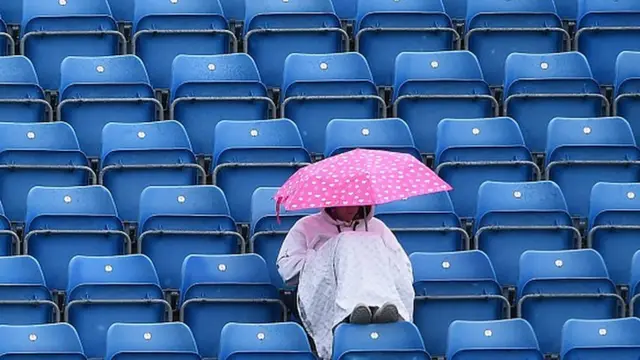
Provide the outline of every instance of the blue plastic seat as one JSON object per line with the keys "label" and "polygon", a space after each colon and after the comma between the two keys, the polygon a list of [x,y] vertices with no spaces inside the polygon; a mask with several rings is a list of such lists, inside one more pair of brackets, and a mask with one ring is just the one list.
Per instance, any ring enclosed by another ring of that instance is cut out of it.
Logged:
{"label": "blue plastic seat", "polygon": [[490,261],[488,257],[480,251],[471,251],[432,253],[414,253],[410,255],[414,276],[414,287],[416,295],[414,313],[414,322],[420,331],[427,350],[432,356],[444,356],[446,352],[447,336],[447,330],[452,322],[456,320],[473,320],[477,321],[496,320],[503,318],[509,306],[508,300],[501,295],[501,289]]}
{"label": "blue plastic seat", "polygon": [[438,124],[436,156],[435,160],[436,170],[440,177],[455,189],[449,193],[458,216],[466,218],[474,216],[476,209],[476,199],[480,185],[486,181],[497,181],[514,182],[535,180],[539,178],[539,171],[524,143],[523,137],[517,124],[513,119],[506,117],[498,118],[472,119],[463,120],[459,119],[445,119]]}
{"label": "blue plastic seat", "polygon": [[225,16],[230,23],[230,25],[242,24],[244,19],[245,11],[245,6],[244,1],[230,0],[219,0],[220,2]]}
{"label": "blue plastic seat", "polygon": [[568,21],[575,22],[578,12],[578,0],[554,0],[558,14],[563,21]]}
{"label": "blue plastic seat", "polygon": [[601,320],[568,320],[564,325],[562,331],[562,342],[561,355],[563,360],[588,360],[609,359],[632,360],[640,357],[640,342],[636,335],[640,330],[640,318],[625,318],[623,319]]}
{"label": "blue plastic seat", "polygon": [[245,52],[252,56],[255,61],[264,82],[268,87],[277,87],[281,85],[285,60],[289,54],[295,53],[312,54],[327,54],[340,52],[348,49],[346,42],[348,35],[341,27],[340,20],[334,10],[331,0],[284,1],[280,0],[266,0],[262,1],[249,1],[245,2],[244,42]]}
{"label": "blue plastic seat", "polygon": [[517,52],[522,53],[552,53],[564,51],[564,41],[569,39],[569,35],[562,27],[562,22],[556,11],[554,0],[522,0],[518,1],[504,0],[484,0],[482,1],[469,1],[467,5],[466,24],[466,48],[475,54],[478,58],[486,80],[492,86],[502,86],[504,81],[504,64],[509,54]]}
{"label": "blue plastic seat", "polygon": [[52,296],[48,289],[41,269],[36,259],[30,256],[2,256],[0,260],[0,324],[11,325],[18,325],[41,324],[60,321],[60,311],[56,303],[52,301]]}
{"label": "blue plastic seat", "polygon": [[457,23],[464,22],[466,14],[467,2],[466,0],[442,0],[445,10],[449,17]]}
{"label": "blue plastic seat", "polygon": [[479,187],[477,202],[477,209],[474,222],[475,244],[478,249],[486,253],[491,260],[499,282],[504,286],[516,286],[518,279],[518,268],[521,255],[527,250],[568,250],[580,246],[581,235],[578,229],[574,228],[564,197],[559,187],[551,181],[520,183],[504,183],[487,181]]}
{"label": "blue plastic seat", "polygon": [[595,78],[602,85],[612,86],[615,79],[615,65],[618,55],[623,51],[640,51],[638,43],[640,39],[638,23],[640,22],[640,2],[633,0],[578,0],[578,12],[576,24],[576,32],[574,40],[574,45],[576,49],[584,54],[589,61]]}
{"label": "blue plastic seat", "polygon": [[54,324],[14,326],[6,325],[0,325],[0,335],[3,340],[0,344],[0,358],[19,360],[44,359],[86,360],[82,344],[75,329],[70,325],[66,323],[57,323]]}
{"label": "blue plastic seat", "polygon": [[217,186],[201,186],[156,186],[148,187],[141,192],[137,232],[138,232],[138,247],[140,252],[148,256],[153,262],[159,277],[161,286],[165,289],[177,290],[180,286],[182,263],[189,254],[232,254],[246,251],[243,238],[237,231],[235,221],[230,216],[229,208],[224,194]]}
{"label": "blue plastic seat", "polygon": [[135,1],[127,0],[107,0],[110,6],[111,11],[114,18],[120,23],[132,23],[134,15]]}
{"label": "blue plastic seat", "polygon": [[631,264],[629,286],[628,296],[627,300],[629,307],[629,312],[630,316],[640,317],[638,315],[639,311],[637,310],[639,305],[638,300],[640,297],[640,251],[637,251],[632,258]]}
{"label": "blue plastic seat", "polygon": [[167,1],[145,0],[136,0],[134,13],[132,43],[133,53],[139,56],[146,66],[151,83],[155,89],[168,89],[171,85],[171,70],[173,61],[176,56],[184,54],[199,55],[222,54],[236,51],[236,39],[234,33],[229,30],[229,25],[218,0],[205,1],[195,0]]}
{"label": "blue plastic seat", "polygon": [[162,104],[156,100],[143,64],[140,59],[132,55],[121,56],[95,57],[68,57],[63,60],[61,66],[61,80],[59,92],[59,102],[57,107],[58,119],[69,123],[74,129],[78,137],[81,149],[88,157],[98,158],[100,154],[102,129],[108,122],[126,122],[131,123],[151,121],[156,120],[156,113],[162,114]]}
{"label": "blue plastic seat", "polygon": [[598,182],[636,182],[640,180],[640,150],[636,145],[633,134],[627,121],[619,117],[608,118],[556,118],[551,121],[548,128],[546,153],[545,162],[547,179],[554,181],[559,185],[566,199],[570,214],[575,217],[587,218],[589,210],[589,199],[592,187]]}
{"label": "blue plastic seat", "polygon": [[53,111],[50,104],[46,101],[43,89],[41,88],[33,65],[29,59],[23,56],[6,56],[0,58],[0,111],[2,114],[3,121],[14,122],[28,122],[52,121],[53,117]]}
{"label": "blue plastic seat", "polygon": [[93,257],[85,256],[75,256],[69,263],[69,280],[66,292],[66,305],[65,320],[77,329],[86,354],[90,358],[105,358],[107,333],[110,326],[115,323],[153,323],[171,319],[171,308],[169,303],[164,300],[156,272],[150,259],[143,255],[135,255]]}
{"label": "blue plastic seat", "polygon": [[292,54],[287,57],[284,64],[284,72],[281,90],[281,112],[283,116],[292,119],[300,130],[306,148],[313,153],[323,153],[325,142],[325,129],[330,121],[337,118],[344,119],[355,119],[378,118],[381,114],[386,105],[383,99],[379,97],[368,65],[364,57],[357,53],[315,55],[311,54]]}
{"label": "blue plastic seat", "polygon": [[250,251],[259,255],[264,259],[267,265],[272,283],[280,289],[285,287],[276,265],[278,255],[283,242],[290,229],[298,220],[307,215],[317,212],[317,209],[311,209],[299,211],[287,211],[282,207],[278,218],[276,215],[276,203],[273,197],[279,189],[276,187],[259,187],[253,193],[251,200],[251,212],[250,235],[249,247]]}
{"label": "blue plastic seat", "polygon": [[0,16],[4,22],[8,25],[19,25],[22,19],[23,0],[17,0],[13,1],[2,2],[0,5]]}
{"label": "blue plastic seat", "polygon": [[[640,52],[622,51],[618,57],[616,63],[616,72],[613,93],[613,110],[612,114],[615,116],[620,116],[626,119],[638,119],[640,116],[640,81],[640,70],[637,69],[637,65],[640,60]],[[640,121],[631,120],[630,125],[636,139],[637,144],[640,139]]]}
{"label": "blue plastic seat", "polygon": [[69,261],[76,255],[102,256],[131,253],[131,241],[123,226],[122,222],[118,217],[113,198],[107,189],[101,186],[69,187],[42,187],[36,186],[28,192],[24,234],[24,253],[31,255],[40,263],[49,289],[62,292],[66,287]]}
{"label": "blue plastic seat", "polygon": [[383,359],[412,360],[427,360],[431,358],[425,348],[419,332],[415,325],[409,322],[396,322],[398,323],[365,325],[341,324],[336,327],[334,335],[332,360]]}
{"label": "blue plastic seat", "polygon": [[77,139],[73,130],[68,124],[61,122],[52,123],[0,123],[0,201],[3,205],[7,217],[13,222],[23,222],[25,217],[27,195],[33,186],[82,186],[95,181],[95,175],[89,166],[86,156],[80,151]]}
{"label": "blue plastic seat", "polygon": [[508,56],[505,63],[505,80],[503,96],[505,115],[514,118],[518,123],[521,129],[527,146],[534,152],[543,152],[546,144],[546,135],[548,123],[554,118],[563,116],[578,117],[595,117],[608,114],[602,110],[603,102],[608,109],[608,102],[605,96],[600,93],[600,87],[593,77],[587,60],[581,53],[573,52],[553,54],[527,54],[515,53]]}
{"label": "blue plastic seat", "polygon": [[442,119],[449,118],[457,119],[490,117],[498,112],[498,105],[483,77],[477,58],[471,53],[467,51],[447,51],[428,53],[400,53],[396,59],[393,98],[393,115],[401,118],[407,122],[413,134],[417,146],[423,153],[434,154],[436,146],[436,131],[437,125]]}
{"label": "blue plastic seat", "polygon": [[612,280],[617,284],[628,285],[630,278],[631,261],[634,254],[640,250],[640,241],[638,241],[640,217],[640,199],[636,199],[636,195],[640,195],[640,184],[634,183],[611,183],[601,182],[595,184],[592,189],[590,201],[587,240],[587,246],[596,250],[602,255]]}
{"label": "blue plastic seat", "polygon": [[197,347],[190,329],[183,323],[171,322],[173,323],[147,323],[143,324],[123,323],[117,323],[110,326],[106,336],[106,353],[105,360],[124,360],[128,359],[145,360],[163,359],[168,360],[200,360]]}
{"label": "blue plastic seat", "polygon": [[251,219],[250,207],[252,193],[259,187],[280,187],[299,168],[310,162],[309,154],[303,147],[301,138],[297,128],[291,120],[285,119],[258,121],[222,121],[217,124],[216,128],[214,156],[211,166],[212,177],[214,184],[220,187],[226,194],[232,216],[238,223],[249,223]]}
{"label": "blue plastic seat", "polygon": [[206,357],[215,357],[219,353],[221,331],[226,324],[231,322],[248,323],[268,323],[286,320],[286,308],[279,298],[277,287],[272,285],[266,263],[258,254],[244,254],[242,255],[190,255],[185,259],[182,269],[182,282],[180,294],[180,308],[181,320],[190,327],[194,334],[201,356]]}
{"label": "blue plastic seat", "polygon": [[7,256],[20,253],[20,239],[17,234],[17,233],[13,231],[10,220],[6,217],[5,213],[4,208],[0,202],[0,256]]}
{"label": "blue plastic seat", "polygon": [[469,238],[453,208],[448,191],[434,194],[423,195],[375,206],[375,216],[389,227],[407,254],[418,252],[450,252],[469,249]]}
{"label": "blue plastic seat", "polygon": [[[10,25],[15,25],[17,22],[9,23],[8,18],[5,18],[5,15],[12,17],[18,16],[22,10],[20,0],[18,0],[13,5],[13,1],[7,2],[9,4],[4,4],[0,5],[0,56],[13,55],[15,52],[15,42],[12,36],[12,29],[10,29]],[[16,5],[20,6],[19,11],[16,6]],[[17,23],[21,22],[18,19]]]}
{"label": "blue plastic seat", "polygon": [[102,148],[100,177],[101,183],[111,191],[120,217],[125,221],[135,221],[139,214],[140,193],[148,186],[169,186],[194,185],[198,183],[198,177],[204,178],[204,170],[197,163],[184,127],[176,121],[164,121],[158,122],[129,124],[121,123],[109,123],[102,130]]}
{"label": "blue plastic seat", "polygon": [[215,125],[222,120],[258,120],[276,117],[276,105],[269,97],[265,86],[262,82],[255,63],[249,55],[242,54],[210,55],[179,55],[173,61],[170,103],[170,118],[180,121],[186,129],[196,154],[212,156]]}
{"label": "blue plastic seat", "polygon": [[358,0],[332,0],[333,5],[336,13],[342,20],[348,20],[352,21],[356,18],[357,6]]}
{"label": "blue plastic seat", "polygon": [[540,351],[536,336],[530,324],[522,319],[510,319],[508,320],[486,321],[454,321],[449,328],[448,332],[447,355],[448,360],[493,359],[498,360],[543,360],[544,356]]}
{"label": "blue plastic seat", "polygon": [[536,334],[542,352],[546,354],[556,354],[560,352],[561,343],[560,338],[563,325],[568,319],[603,319],[621,317],[623,311],[619,311],[618,305],[624,308],[624,301],[616,293],[615,285],[610,279],[602,257],[594,249],[583,249],[581,250],[549,251],[526,251],[520,258],[517,295],[518,303],[518,316],[530,322]]}
{"label": "blue plastic seat", "polygon": [[123,47],[126,42],[123,34],[118,31],[118,27],[106,0],[67,1],[62,5],[57,1],[23,0],[23,9],[20,38],[22,54],[26,56],[32,61],[41,84],[46,90],[54,90],[59,88],[60,80],[60,65],[67,56],[103,56],[116,55],[124,52]]}
{"label": "blue plastic seat", "polygon": [[378,86],[391,86],[393,82],[394,63],[397,56],[403,52],[421,52],[453,50],[459,39],[458,35],[452,27],[452,22],[447,14],[441,0],[432,1],[412,0],[397,1],[375,0],[359,0],[357,8],[356,21],[354,26],[355,50],[363,54],[370,66],[375,82]]}
{"label": "blue plastic seat", "polygon": [[222,328],[220,339],[220,350],[218,356],[218,360],[274,360],[278,359],[287,360],[316,360],[311,350],[308,338],[303,328],[296,323],[288,322],[287,323],[259,324],[228,323]]}
{"label": "blue plastic seat", "polygon": [[361,148],[390,151],[409,154],[413,156],[417,159],[422,160],[420,152],[416,147],[412,135],[408,126],[402,119],[396,118],[388,118],[386,119],[335,119],[330,121],[326,128],[326,138],[324,156],[328,157],[346,152],[357,148]]}

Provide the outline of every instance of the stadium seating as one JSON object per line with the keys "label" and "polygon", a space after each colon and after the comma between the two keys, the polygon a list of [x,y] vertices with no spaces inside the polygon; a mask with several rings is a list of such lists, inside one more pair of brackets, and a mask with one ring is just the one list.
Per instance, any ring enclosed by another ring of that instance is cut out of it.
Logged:
{"label": "stadium seating", "polygon": [[563,192],[571,215],[575,217],[587,218],[589,210],[589,199],[592,187],[598,182],[635,182],[640,179],[639,164],[640,150],[636,145],[633,134],[627,121],[619,117],[609,118],[555,118],[549,124],[547,136],[546,156],[545,161],[547,179],[556,182]]}
{"label": "stadium seating", "polygon": [[33,63],[42,87],[48,90],[54,90],[59,88],[60,80],[60,63],[68,56],[105,56],[123,53],[126,40],[123,34],[119,32],[116,22],[112,16],[107,0],[58,1],[23,0],[23,9],[20,38],[22,54],[28,57]]}
{"label": "stadium seating", "polygon": [[108,0],[109,5],[112,12],[113,17],[120,23],[131,23],[134,17],[135,1],[125,0]]}
{"label": "stadium seating", "polygon": [[562,20],[566,22],[575,23],[578,11],[578,4],[579,0],[554,0],[558,14]]}
{"label": "stadium seating", "polygon": [[37,261],[32,256],[10,256],[0,258],[0,324],[7,325],[25,325],[42,324],[60,321],[60,311],[56,303],[52,301],[52,297],[46,285],[42,271]]}
{"label": "stadium seating", "polygon": [[500,0],[485,0],[481,1],[468,1],[466,19],[466,47],[477,56],[487,82],[492,86],[501,86],[504,81],[504,67],[505,61],[509,54],[516,52],[527,53],[551,53],[560,52],[565,49],[565,42],[571,37],[563,28],[553,0],[524,0],[520,1]]}
{"label": "stadium seating", "polygon": [[379,358],[403,360],[426,360],[431,359],[430,355],[425,351],[424,344],[415,325],[409,322],[400,322],[389,324],[378,324],[364,325],[342,324],[335,328],[332,360],[341,360]]}
{"label": "stadium seating", "polygon": [[501,295],[501,290],[489,259],[485,254],[479,251],[465,251],[461,252],[425,253],[414,253],[410,255],[414,276],[414,287],[416,295],[414,314],[414,321],[421,334],[428,352],[434,356],[444,356],[446,352],[447,337],[447,330],[452,322],[456,320],[497,320],[503,318],[505,310],[509,307],[508,300]]}
{"label": "stadium seating", "polygon": [[552,251],[526,251],[520,258],[518,289],[518,316],[530,322],[537,336],[542,352],[557,354],[561,349],[560,337],[564,323],[570,319],[600,319],[615,318],[624,315],[624,300],[617,295],[614,283],[610,279],[602,257],[595,250],[589,249],[580,250]]}
{"label": "stadium seating", "polygon": [[447,355],[447,360],[484,359],[507,360],[518,360],[522,359],[535,360],[543,360],[544,356],[539,349],[537,338],[530,324],[522,319],[512,319],[508,320],[486,321],[454,321],[449,328],[448,332]]}
{"label": "stadium seating", "polygon": [[640,122],[636,121],[640,115],[640,108],[638,100],[640,99],[640,70],[637,70],[637,65],[640,60],[640,52],[636,52],[622,51],[616,61],[616,72],[613,93],[613,115],[629,119],[631,128],[635,136],[636,142],[640,141]]}
{"label": "stadium seating", "polygon": [[282,288],[285,286],[279,273],[276,264],[278,254],[284,240],[289,230],[298,220],[306,215],[314,213],[319,210],[313,209],[298,211],[287,211],[282,207],[280,210],[279,218],[276,214],[276,203],[273,198],[279,188],[274,187],[259,187],[253,193],[251,200],[251,218],[249,248],[250,252],[260,255],[266,261],[272,283],[277,287]]}
{"label": "stadium seating", "polygon": [[375,206],[375,217],[384,222],[392,231],[407,254],[418,252],[449,252],[469,249],[469,238],[466,232],[462,227],[459,219],[454,211],[449,194],[445,191],[440,193],[424,195]]}
{"label": "stadium seating", "polygon": [[444,51],[428,53],[406,52],[399,54],[395,62],[394,87],[392,98],[393,116],[401,118],[406,121],[414,137],[415,142],[420,151],[431,155],[435,153],[437,124],[444,118],[482,118],[499,114],[499,106],[483,77],[477,58],[469,51]]}
{"label": "stadium seating", "polygon": [[61,122],[53,123],[0,123],[0,201],[3,205],[7,216],[11,221],[20,223],[24,222],[27,195],[33,186],[82,186],[91,182],[95,183],[95,175],[88,165],[88,160],[79,148],[78,141],[73,130],[68,124]]}
{"label": "stadium seating", "polygon": [[180,121],[184,126],[191,141],[194,151],[198,155],[212,156],[215,125],[222,120],[258,120],[276,117],[276,105],[268,96],[266,87],[261,81],[255,62],[247,54],[226,54],[224,55],[179,55],[173,60],[170,102],[170,118]]}
{"label": "stadium seating", "polygon": [[414,51],[418,52],[451,50],[455,49],[459,40],[459,36],[453,28],[451,20],[445,11],[441,0],[427,2],[418,0],[393,1],[377,0],[359,0],[354,28],[355,50],[363,54],[369,63],[375,81],[378,86],[391,86],[393,82],[393,72],[395,60],[399,53]]}
{"label": "stadium seating", "polygon": [[33,65],[29,59],[23,56],[5,56],[0,58],[0,110],[2,114],[3,121],[12,122],[29,122],[52,121],[53,117],[53,110],[50,104],[46,101],[44,92],[40,85]]}
{"label": "stadium seating", "polygon": [[19,254],[21,249],[20,240],[19,236],[12,230],[11,223],[5,214],[4,208],[0,202],[0,256],[7,256],[15,254]]}
{"label": "stadium seating", "polygon": [[358,0],[332,0],[333,5],[336,13],[342,20],[349,20],[353,21],[356,16],[357,6]]}
{"label": "stadium seating", "polygon": [[236,225],[230,214],[225,195],[219,188],[212,186],[151,186],[141,192],[138,222],[138,250],[152,260],[157,271],[162,288],[176,290],[180,287],[182,263],[189,254],[231,254],[245,251],[244,239],[236,230]]}
{"label": "stadium seating", "polygon": [[69,123],[74,129],[78,137],[81,149],[88,157],[98,158],[100,154],[102,129],[108,122],[126,122],[131,123],[151,121],[156,120],[156,113],[162,119],[162,104],[154,98],[154,93],[145,69],[140,59],[132,55],[104,57],[68,57],[61,62],[61,79],[59,93],[59,103],[57,107],[57,119]]}
{"label": "stadium seating", "polygon": [[539,178],[539,171],[524,143],[519,127],[513,119],[505,117],[499,118],[475,119],[444,119],[437,126],[437,143],[435,163],[438,175],[455,189],[450,192],[451,198],[458,216],[466,218],[472,217],[476,210],[476,200],[479,186],[486,181],[524,181],[535,180]]}
{"label": "stadium seating", "polygon": [[562,346],[561,355],[563,360],[594,360],[607,358],[608,359],[632,359],[640,357],[640,342],[636,335],[640,329],[640,319],[636,318],[627,318],[623,319],[603,320],[568,320],[564,325],[562,331]]}
{"label": "stadium seating", "polygon": [[602,114],[603,105],[608,108],[608,101],[600,92],[599,84],[593,79],[588,62],[582,54],[575,52],[554,54],[526,54],[514,53],[508,56],[505,63],[505,80],[503,96],[504,110],[505,115],[514,118],[518,123],[522,131],[525,143],[531,151],[539,153],[544,152],[546,141],[547,125],[554,117],[596,117],[607,113]]}
{"label": "stadium seating", "polygon": [[301,326],[295,323],[287,323],[261,324],[252,324],[230,323],[223,327],[220,338],[220,350],[218,354],[218,360],[244,360],[259,359],[274,360],[278,359],[287,360],[315,360],[316,358],[311,351],[309,341],[306,334]]}
{"label": "stadium seating", "polygon": [[588,223],[587,246],[596,250],[602,255],[612,280],[617,284],[624,285],[629,284],[630,269],[632,257],[640,248],[640,241],[636,241],[640,229],[637,225],[640,220],[640,205],[636,199],[636,194],[640,195],[640,185],[632,183],[596,183],[591,192]]}
{"label": "stadium seating", "polygon": [[167,89],[171,86],[171,73],[172,63],[175,57],[182,54],[201,55],[235,52],[237,45],[234,33],[229,30],[228,22],[224,16],[219,0],[203,1],[185,0],[177,1],[135,0],[135,6],[132,33],[132,52],[140,57],[146,66],[151,83],[154,88]]}
{"label": "stadium seating", "polygon": [[171,307],[164,299],[153,264],[145,255],[135,255],[94,257],[84,256],[76,256],[69,263],[69,280],[66,293],[66,303],[65,320],[77,330],[88,358],[105,357],[107,333],[110,326],[115,323],[153,323],[171,319]]}
{"label": "stadium seating", "polygon": [[488,181],[481,185],[478,192],[477,207],[474,223],[475,242],[476,248],[486,253],[493,265],[499,283],[504,286],[515,286],[518,280],[518,266],[522,253],[527,250],[566,250],[580,247],[581,235],[578,229],[574,228],[565,200],[559,187],[551,181],[520,183],[504,183]]}
{"label": "stadium seating", "polygon": [[595,78],[602,85],[611,86],[615,79],[615,64],[620,51],[636,51],[640,50],[638,43],[640,39],[638,22],[640,21],[640,2],[632,0],[579,0],[576,25],[576,33],[574,37],[574,48],[584,54],[589,61]]}
{"label": "stadium seating", "polygon": [[402,119],[396,118],[389,118],[385,119],[335,119],[330,121],[326,128],[326,140],[324,154],[325,158],[359,148],[391,151],[410,154],[420,161],[422,159],[420,152],[415,146],[412,135],[407,125]]}
{"label": "stadium seating", "polygon": [[629,312],[630,316],[638,317],[638,310],[636,310],[638,307],[637,301],[640,296],[640,251],[637,251],[632,258],[631,264],[629,286],[627,302],[629,306]]}
{"label": "stadium seating", "polygon": [[122,323],[117,323],[110,326],[107,332],[106,343],[106,353],[105,360],[122,360],[135,358],[140,360],[163,359],[190,360],[201,360],[191,330],[183,323],[130,324]]}
{"label": "stadium seating", "polygon": [[48,288],[57,291],[63,291],[67,285],[67,268],[70,260],[77,255],[100,256],[119,255],[131,252],[131,240],[124,230],[122,222],[118,217],[113,198],[107,189],[101,186],[71,187],[37,187],[32,188],[28,193],[24,233],[23,253],[31,255],[40,263]]}
{"label": "stadium seating", "polygon": [[204,181],[204,170],[197,163],[184,127],[176,121],[165,121],[146,123],[109,123],[103,128],[102,135],[101,169],[99,175],[100,183],[111,191],[120,217],[125,221],[131,222],[137,220],[141,192],[148,186],[193,185],[198,184],[198,178]]}
{"label": "stadium seating", "polygon": [[225,16],[230,23],[230,25],[241,25],[244,19],[245,9],[244,11],[245,5],[244,5],[245,1],[229,0],[219,0],[223,10]]}
{"label": "stadium seating", "polygon": [[348,35],[341,27],[340,20],[336,14],[330,0],[287,1],[277,0],[267,0],[263,1],[245,1],[245,12],[243,32],[244,40],[244,49],[255,61],[264,82],[269,88],[280,86],[283,78],[283,70],[286,57],[293,53],[316,54],[325,54],[341,52],[348,50]]}
{"label": "stadium seating", "polygon": [[180,320],[189,326],[193,332],[201,357],[214,357],[219,353],[221,331],[226,324],[231,322],[248,323],[267,323],[285,320],[287,311],[285,306],[278,298],[278,291],[272,284],[265,261],[257,254],[244,254],[242,255],[190,255],[185,259],[182,269],[182,282],[180,294]]}
{"label": "stadium seating", "polygon": [[251,221],[250,207],[252,193],[259,187],[280,186],[299,168],[310,162],[309,155],[302,145],[302,140],[297,128],[293,122],[287,119],[252,121],[221,121],[216,126],[214,160],[211,165],[211,171],[214,185],[218,186],[226,193],[232,217],[239,223],[247,223]]}
{"label": "stadium seating", "polygon": [[315,55],[311,54],[292,54],[287,57],[284,63],[284,71],[281,89],[281,115],[294,121],[300,130],[305,147],[312,153],[322,153],[325,143],[325,128],[332,119],[378,118],[386,106],[384,100],[378,96],[377,90],[367,63],[363,56],[357,53]]}
{"label": "stadium seating", "polygon": [[3,340],[0,344],[0,357],[10,359],[49,359],[56,358],[72,360],[84,360],[86,359],[81,342],[75,329],[70,325],[66,323],[59,323],[55,324],[33,325],[18,326],[0,325],[0,335]]}
{"label": "stadium seating", "polygon": [[19,25],[21,21],[22,17],[22,11],[23,3],[22,5],[23,0],[17,0],[15,1],[3,2],[0,6],[0,16],[4,22],[8,25]]}

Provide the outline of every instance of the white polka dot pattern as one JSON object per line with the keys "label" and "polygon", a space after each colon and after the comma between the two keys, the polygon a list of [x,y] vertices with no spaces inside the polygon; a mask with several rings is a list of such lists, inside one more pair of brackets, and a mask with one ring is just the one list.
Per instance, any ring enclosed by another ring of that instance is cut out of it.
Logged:
{"label": "white polka dot pattern", "polygon": [[284,205],[285,209],[291,211],[315,208],[382,204],[415,196],[452,190],[451,186],[438,177],[433,171],[410,155],[377,150],[356,149],[302,168],[287,180],[274,197],[278,205]]}

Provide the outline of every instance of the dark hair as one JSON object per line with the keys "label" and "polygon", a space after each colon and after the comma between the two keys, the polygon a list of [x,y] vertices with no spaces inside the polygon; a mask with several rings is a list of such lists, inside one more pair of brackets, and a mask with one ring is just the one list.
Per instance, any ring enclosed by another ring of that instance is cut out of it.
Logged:
{"label": "dark hair", "polygon": [[[366,206],[360,206],[358,211],[353,220],[355,221],[360,220],[366,220],[367,216],[371,213],[372,209],[372,206],[368,205]],[[335,219],[335,211],[336,207],[327,207],[329,208],[325,208],[325,210],[331,217]]]}

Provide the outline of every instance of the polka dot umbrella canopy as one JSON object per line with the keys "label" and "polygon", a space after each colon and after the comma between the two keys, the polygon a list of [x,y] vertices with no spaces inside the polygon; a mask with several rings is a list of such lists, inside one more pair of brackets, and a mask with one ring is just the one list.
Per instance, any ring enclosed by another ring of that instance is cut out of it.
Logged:
{"label": "polka dot umbrella canopy", "polygon": [[372,205],[381,204],[420,195],[452,190],[452,187],[441,179],[430,169],[411,155],[378,150],[357,149],[328,158],[299,170],[287,180],[274,197],[278,213],[281,205],[290,211],[315,208]]}

